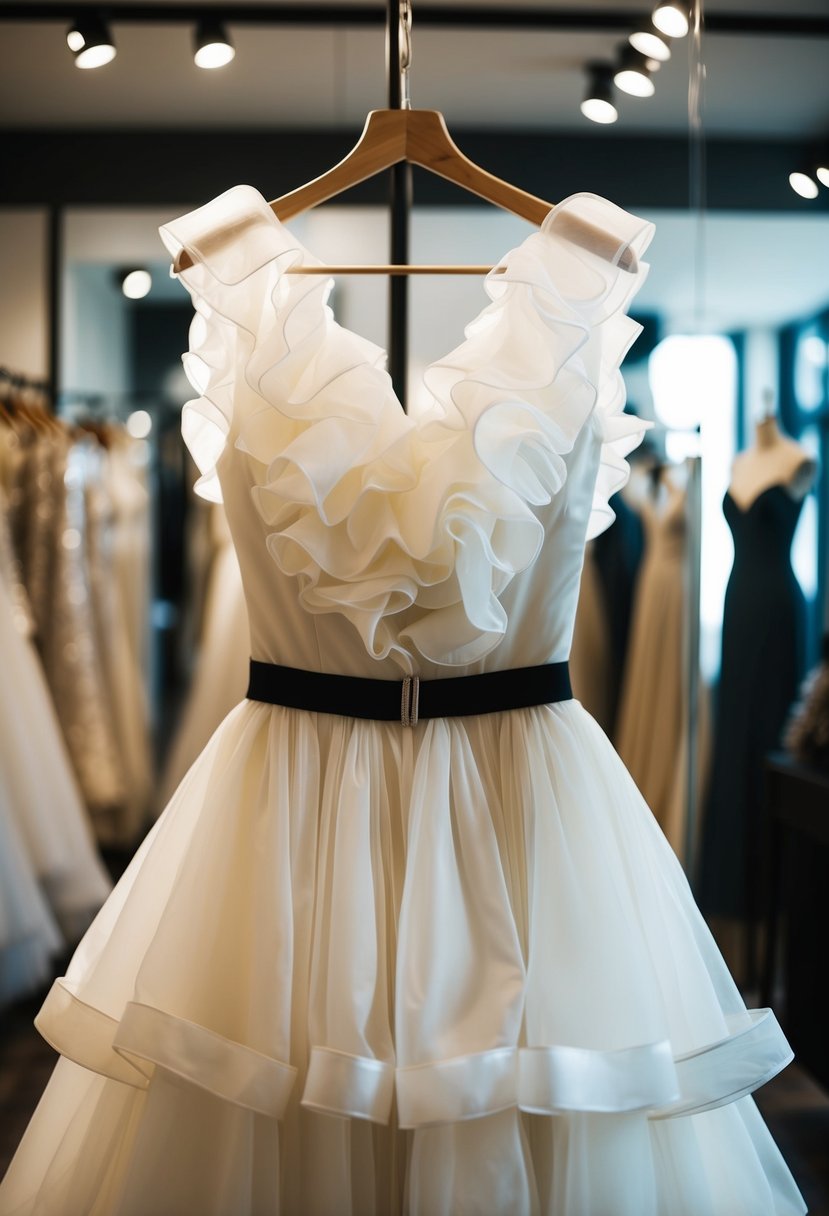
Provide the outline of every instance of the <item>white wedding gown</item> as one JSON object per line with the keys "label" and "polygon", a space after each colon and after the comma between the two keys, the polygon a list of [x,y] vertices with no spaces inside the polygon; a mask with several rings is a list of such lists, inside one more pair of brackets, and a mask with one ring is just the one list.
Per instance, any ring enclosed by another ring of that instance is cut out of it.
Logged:
{"label": "white wedding gown", "polygon": [[[63,1216],[370,1216],[405,1211],[414,1216],[758,1216],[805,1211],[799,1194],[749,1095],[792,1058],[771,1011],[747,1012],[694,904],[681,868],[605,735],[575,700],[509,712],[398,725],[245,702],[230,712],[154,827],[38,1017],[39,1029],[63,1055],[0,1191],[0,1212]],[[187,369],[200,397],[185,408],[184,433],[202,471],[201,492],[224,500],[245,583],[254,658],[310,670],[398,680],[410,670],[429,680],[567,659],[585,540],[603,528],[642,424],[622,413],[621,358],[639,329],[623,313],[644,272],[618,268],[623,249],[642,255],[650,226],[593,195],[569,198],[487,278],[490,301],[457,349],[425,373],[435,406],[416,420],[401,413],[377,347],[338,326],[325,305],[330,282],[289,272],[310,258],[253,189],[240,186],[163,230],[171,253],[186,247],[195,264],[181,275],[196,304]],[[581,218],[617,245],[609,260],[578,244]]]}
{"label": "white wedding gown", "polygon": [[[109,894],[112,885],[98,855],[39,658],[28,636],[21,635],[16,624],[14,605],[0,571],[0,783],[0,818],[15,822],[0,829],[7,842],[0,841],[0,852],[6,852],[4,871],[10,870],[20,844],[25,850],[29,868],[37,881],[39,894],[32,908],[34,919],[42,924],[43,920],[38,908],[45,897],[60,932],[45,926],[40,934],[42,964],[32,970],[33,979],[46,980],[49,970],[46,958],[77,942]],[[24,880],[21,870],[19,880],[0,881],[5,890],[0,895],[0,904],[5,903]],[[7,994],[20,994],[38,986],[33,982],[27,985],[6,984]],[[5,936],[0,928],[0,949]]]}

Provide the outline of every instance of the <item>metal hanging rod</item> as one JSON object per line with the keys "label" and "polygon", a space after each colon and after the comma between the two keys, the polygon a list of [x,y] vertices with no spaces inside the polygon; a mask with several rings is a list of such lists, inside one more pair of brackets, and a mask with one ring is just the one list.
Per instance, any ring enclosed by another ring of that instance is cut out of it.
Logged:
{"label": "metal hanging rod", "polygon": [[[86,13],[106,11],[107,20],[113,24],[188,24],[207,16],[220,17],[229,25],[251,25],[263,27],[274,25],[377,27],[385,21],[387,11],[383,5],[339,5],[320,3],[269,3],[259,4],[205,3],[183,4],[120,4],[108,6],[83,0],[79,2],[5,3],[0,6],[0,22],[30,23],[69,22]],[[448,6],[418,4],[417,26],[510,29],[627,31],[643,19],[644,8],[630,10],[575,8],[548,9],[511,7],[496,10],[474,5],[455,4]],[[705,26],[708,33],[766,36],[829,37],[829,15],[763,15],[736,13],[706,13]]]}

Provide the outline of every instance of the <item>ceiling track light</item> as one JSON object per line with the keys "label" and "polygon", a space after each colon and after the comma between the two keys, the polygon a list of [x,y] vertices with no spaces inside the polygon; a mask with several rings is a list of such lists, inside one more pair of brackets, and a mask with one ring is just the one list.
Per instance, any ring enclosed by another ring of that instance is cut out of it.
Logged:
{"label": "ceiling track light", "polygon": [[110,29],[100,13],[83,14],[71,25],[66,34],[67,45],[74,55],[75,67],[86,70],[98,68],[112,61],[116,55],[116,48]]}
{"label": "ceiling track light", "polygon": [[811,175],[811,174],[801,170],[790,173],[788,179],[792,190],[802,198],[810,200],[816,198],[819,193],[819,188],[817,183]]}
{"label": "ceiling track light", "polygon": [[142,299],[148,295],[152,288],[152,275],[146,268],[137,267],[123,270],[117,273],[117,280],[121,291],[126,298],[132,300]]}
{"label": "ceiling track light", "polygon": [[788,181],[793,191],[803,198],[809,200],[815,200],[820,194],[820,185],[829,189],[829,152],[818,152],[802,162],[799,167],[788,175]]}
{"label": "ceiling track light", "polygon": [[653,21],[649,21],[633,32],[628,39],[630,45],[648,58],[663,63],[668,61],[671,57],[670,36],[656,27]]}
{"label": "ceiling track light", "polygon": [[644,98],[652,96],[656,90],[650,75],[658,69],[659,63],[643,54],[629,44],[623,44],[613,78],[616,87],[631,96]]}
{"label": "ceiling track light", "polygon": [[671,2],[658,4],[652,15],[652,22],[659,32],[673,38],[685,37],[689,29],[689,9],[688,4]]}
{"label": "ceiling track light", "polygon": [[586,65],[588,76],[588,85],[580,107],[581,113],[592,122],[605,125],[615,123],[618,118],[618,111],[614,103],[613,84],[614,66],[608,62],[591,62]]}
{"label": "ceiling track light", "polygon": [[225,26],[220,20],[211,17],[200,20],[194,31],[194,60],[197,66],[203,69],[212,70],[225,66],[232,61],[236,53]]}

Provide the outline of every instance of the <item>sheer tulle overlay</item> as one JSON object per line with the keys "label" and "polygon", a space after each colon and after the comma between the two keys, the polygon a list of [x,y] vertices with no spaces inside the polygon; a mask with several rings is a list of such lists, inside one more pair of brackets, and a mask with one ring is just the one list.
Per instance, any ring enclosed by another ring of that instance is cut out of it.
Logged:
{"label": "sheer tulle overlay", "polygon": [[[0,1213],[197,1216],[465,1216],[757,1216],[805,1211],[797,1190],[749,1095],[791,1059],[771,1011],[747,1012],[695,907],[681,869],[606,736],[575,700],[551,706],[404,727],[244,702],[231,712],[186,777],[43,1007],[37,1025],[62,1058],[0,1192]],[[298,666],[394,679],[402,669],[443,676],[567,658],[585,536],[599,529],[641,424],[624,417],[616,367],[635,330],[620,313],[639,280],[569,241],[566,217],[579,214],[620,236],[620,247],[643,252],[648,227],[600,199],[576,198],[554,210],[542,231],[505,258],[506,274],[460,348],[428,371],[435,409],[415,421],[401,415],[377,352],[332,321],[323,284],[284,272],[303,252],[254,192],[242,187],[168,229],[169,247],[187,246],[196,264],[184,276],[199,313],[190,366],[204,396],[190,406],[186,430],[214,498],[220,484],[243,571],[255,658]]]}

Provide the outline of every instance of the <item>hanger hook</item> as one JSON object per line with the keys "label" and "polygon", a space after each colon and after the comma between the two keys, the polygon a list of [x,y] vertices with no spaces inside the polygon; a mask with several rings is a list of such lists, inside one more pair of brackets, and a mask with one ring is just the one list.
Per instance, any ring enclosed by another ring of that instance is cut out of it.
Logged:
{"label": "hanger hook", "polygon": [[412,5],[411,0],[399,0],[399,21],[400,25],[399,40],[400,53],[401,109],[411,109],[410,80],[409,74],[412,58]]}

